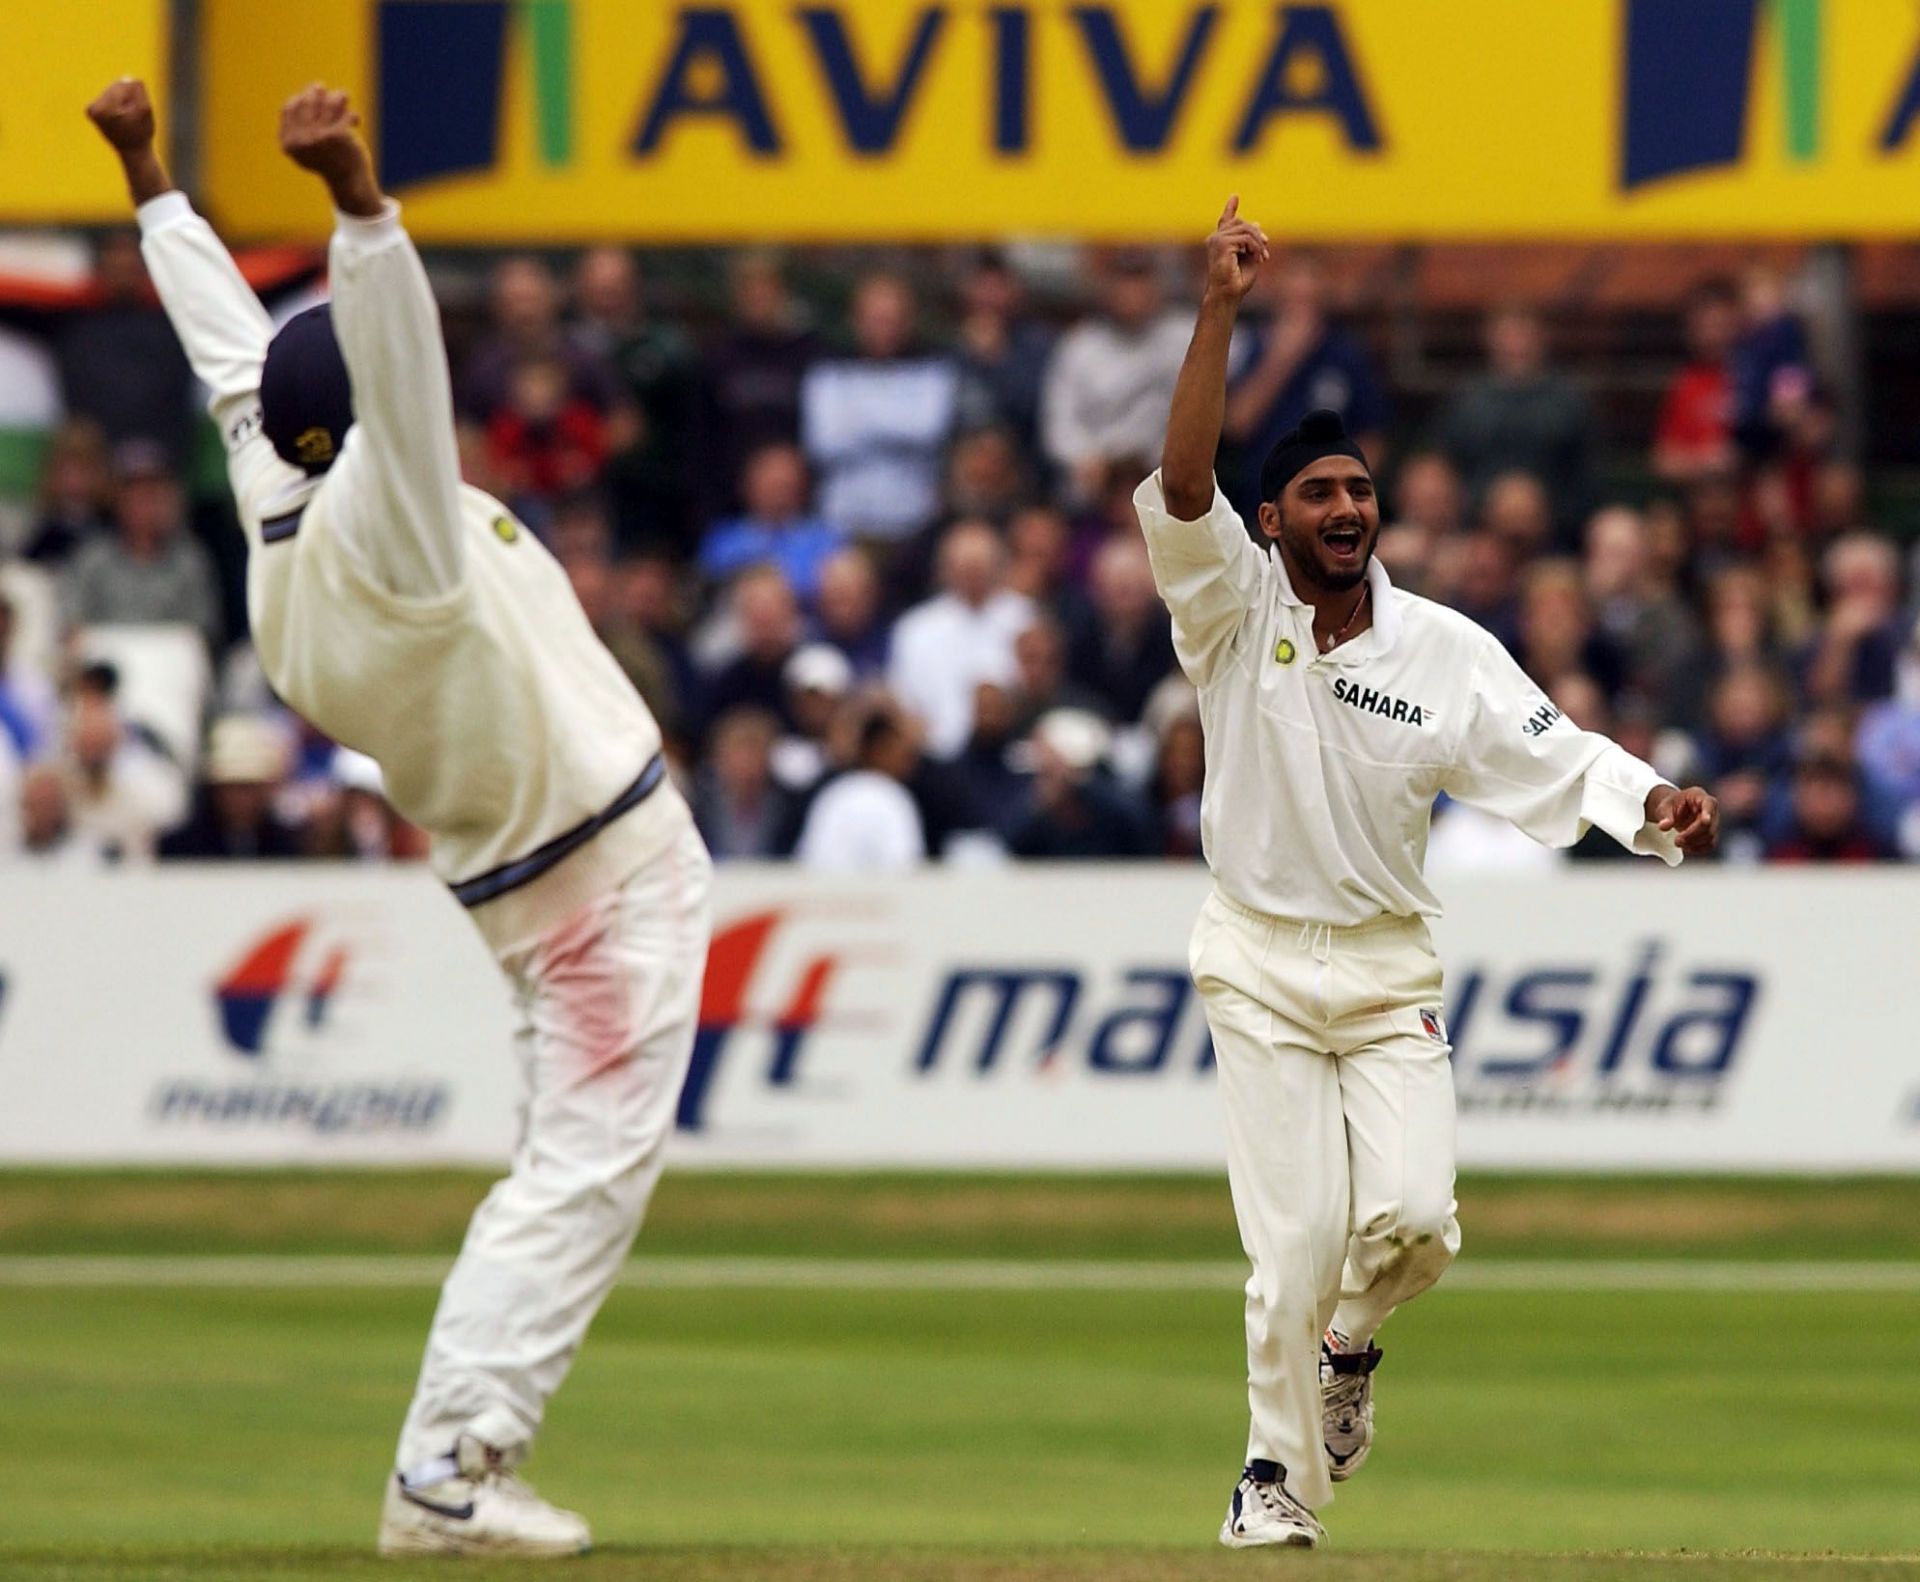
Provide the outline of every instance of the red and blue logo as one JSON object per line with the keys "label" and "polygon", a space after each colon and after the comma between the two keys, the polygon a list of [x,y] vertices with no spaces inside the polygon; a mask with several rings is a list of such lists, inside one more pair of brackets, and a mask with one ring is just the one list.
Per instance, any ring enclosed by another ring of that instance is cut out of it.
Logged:
{"label": "red and blue logo", "polygon": [[227,1043],[242,1056],[257,1058],[264,1054],[269,1030],[282,1006],[292,1006],[307,1029],[318,1031],[323,1025],[348,967],[349,951],[340,943],[324,949],[305,949],[316,928],[312,919],[299,918],[275,928],[250,946],[215,986],[215,1001]]}

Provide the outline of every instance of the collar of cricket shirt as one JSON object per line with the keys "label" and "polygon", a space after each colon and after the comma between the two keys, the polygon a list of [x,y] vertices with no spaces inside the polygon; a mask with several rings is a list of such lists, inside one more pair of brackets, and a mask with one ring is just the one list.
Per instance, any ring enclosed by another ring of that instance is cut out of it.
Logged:
{"label": "collar of cricket shirt", "polygon": [[[1399,597],[1376,554],[1368,559],[1366,574],[1371,593],[1372,618],[1368,629],[1319,658],[1322,663],[1341,665],[1384,654],[1394,646],[1400,634],[1401,620]],[[1269,552],[1282,604],[1307,609],[1312,607],[1297,595],[1293,587],[1283,558],[1276,544]]]}

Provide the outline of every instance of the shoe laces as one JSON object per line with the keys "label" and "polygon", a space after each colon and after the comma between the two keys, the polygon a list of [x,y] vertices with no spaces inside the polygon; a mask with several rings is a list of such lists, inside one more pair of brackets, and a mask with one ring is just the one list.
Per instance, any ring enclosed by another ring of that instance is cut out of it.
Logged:
{"label": "shoe laces", "polygon": [[1349,1430],[1356,1424],[1366,1402],[1370,1384],[1370,1374],[1332,1374],[1324,1393],[1326,1409],[1334,1415],[1338,1427],[1343,1431]]}
{"label": "shoe laces", "polygon": [[1311,1521],[1311,1515],[1302,1504],[1290,1494],[1283,1481],[1257,1481],[1248,1477],[1246,1481],[1252,1499],[1270,1514],[1290,1519]]}

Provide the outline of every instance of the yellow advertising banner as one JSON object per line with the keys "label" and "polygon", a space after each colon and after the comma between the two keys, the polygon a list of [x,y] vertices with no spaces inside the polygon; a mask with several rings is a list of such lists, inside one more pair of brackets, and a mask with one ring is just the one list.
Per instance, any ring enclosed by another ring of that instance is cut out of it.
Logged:
{"label": "yellow advertising banner", "polygon": [[406,201],[414,233],[437,241],[962,239],[1002,235],[1193,237],[1233,189],[1272,231],[1328,238],[1855,236],[1920,232],[1920,7],[1883,0],[946,0],[337,0],[292,11],[279,0],[203,0],[204,167],[211,199],[229,226],[253,235],[313,233],[326,221],[314,191],[274,150],[277,105],[313,78],[350,88],[365,111],[386,184]]}
{"label": "yellow advertising banner", "polygon": [[163,109],[168,57],[165,0],[0,0],[0,224],[125,221],[130,217],[121,168],[84,119],[83,108],[111,79],[125,75],[145,77],[153,86]]}

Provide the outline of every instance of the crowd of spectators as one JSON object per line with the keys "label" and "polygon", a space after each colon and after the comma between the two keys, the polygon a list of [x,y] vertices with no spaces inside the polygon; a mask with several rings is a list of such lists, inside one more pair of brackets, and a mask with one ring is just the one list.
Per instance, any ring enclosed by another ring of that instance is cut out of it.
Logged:
{"label": "crowd of spectators", "polygon": [[[1080,300],[1039,313],[1007,257],[987,253],[944,275],[860,272],[839,315],[793,291],[782,258],[758,251],[731,258],[722,314],[694,332],[655,310],[635,252],[600,246],[566,262],[512,256],[493,267],[482,324],[458,345],[453,370],[465,475],[506,502],[564,565],[595,628],[662,721],[676,771],[715,856],[885,870],[937,859],[1197,858],[1203,749],[1194,695],[1178,671],[1130,498],[1153,464],[1193,316],[1180,256],[1124,247],[1090,254]],[[1267,271],[1236,347],[1219,478],[1247,516],[1263,451],[1311,407],[1339,409],[1386,484],[1380,556],[1397,586],[1456,607],[1491,629],[1568,715],[1722,799],[1727,862],[1845,862],[1920,856],[1920,641],[1904,551],[1871,520],[1862,474],[1836,452],[1831,406],[1786,281],[1766,271],[1702,285],[1682,307],[1686,348],[1650,435],[1607,435],[1587,390],[1556,365],[1550,324],[1523,305],[1487,315],[1483,365],[1417,424],[1404,421],[1368,340],[1336,320],[1323,264],[1298,251]],[[0,330],[0,423],[46,430],[37,491],[0,524],[0,859],[67,865],[168,859],[413,858],[424,843],[382,800],[377,766],[322,739],[276,704],[245,639],[241,560],[228,506],[187,489],[196,438],[191,377],[125,236],[104,238],[89,308]],[[1442,806],[1430,855],[1436,864],[1515,867],[1561,860],[1468,809]],[[1644,486],[1609,491],[1602,457],[1628,451]],[[1590,837],[1574,860],[1624,855]]]}

